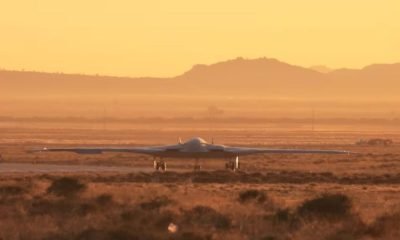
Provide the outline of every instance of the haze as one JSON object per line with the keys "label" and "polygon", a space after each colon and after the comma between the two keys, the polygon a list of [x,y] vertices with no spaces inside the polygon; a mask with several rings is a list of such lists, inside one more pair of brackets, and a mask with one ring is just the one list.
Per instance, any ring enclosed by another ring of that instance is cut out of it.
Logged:
{"label": "haze", "polygon": [[0,48],[0,68],[19,70],[23,69],[50,72],[101,74],[117,76],[143,76],[166,77],[179,75],[197,63],[209,64],[239,56],[254,58],[265,56],[277,58],[296,65],[307,66],[323,64],[333,68],[348,67],[360,67],[373,63],[391,63],[399,61],[400,24],[400,2],[396,0],[369,1],[353,0],[332,0],[232,1],[223,0],[219,1],[204,0],[195,2],[174,0],[166,1],[108,1],[104,0],[92,1],[50,1],[16,0],[1,3],[0,16],[1,41]]}

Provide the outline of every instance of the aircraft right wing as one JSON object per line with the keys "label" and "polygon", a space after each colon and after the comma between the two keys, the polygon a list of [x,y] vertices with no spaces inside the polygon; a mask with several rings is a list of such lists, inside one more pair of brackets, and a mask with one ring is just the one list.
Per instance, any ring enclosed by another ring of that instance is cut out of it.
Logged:
{"label": "aircraft right wing", "polygon": [[259,154],[265,153],[278,154],[347,154],[351,153],[349,151],[339,150],[320,150],[298,149],[276,149],[258,148],[236,147],[227,147],[226,146],[225,151],[226,152],[238,155],[238,156],[242,155]]}

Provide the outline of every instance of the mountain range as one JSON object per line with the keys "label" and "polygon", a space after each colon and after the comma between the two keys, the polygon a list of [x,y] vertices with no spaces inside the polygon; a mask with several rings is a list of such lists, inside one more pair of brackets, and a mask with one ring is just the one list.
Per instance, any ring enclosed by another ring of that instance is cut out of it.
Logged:
{"label": "mountain range", "polygon": [[167,78],[140,78],[71,74],[0,70],[0,95],[4,96],[19,97],[89,96],[120,95],[132,96],[137,95],[148,95],[159,96],[164,95],[201,96],[213,95],[220,96],[243,96],[277,98],[329,98],[333,99],[348,98],[372,99],[370,98],[389,99],[398,98],[400,87],[400,63],[390,64],[373,64],[360,69],[338,69],[334,70],[321,66],[309,68],[293,65],[274,59],[265,58],[251,59],[238,58],[209,65],[196,65],[186,72],[178,76]]}

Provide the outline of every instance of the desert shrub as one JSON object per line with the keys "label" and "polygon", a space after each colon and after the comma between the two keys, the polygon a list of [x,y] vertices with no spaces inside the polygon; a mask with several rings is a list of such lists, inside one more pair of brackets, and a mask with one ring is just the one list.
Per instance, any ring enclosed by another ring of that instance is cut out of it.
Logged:
{"label": "desert shrub", "polygon": [[26,191],[23,187],[10,185],[11,186],[0,186],[0,195],[19,195],[25,192]]}
{"label": "desert shrub", "polygon": [[204,235],[199,233],[191,232],[183,232],[177,236],[176,239],[179,240],[210,240],[212,239],[211,235]]}
{"label": "desert shrub", "polygon": [[58,196],[68,197],[72,197],[76,195],[86,189],[86,185],[80,182],[78,179],[69,177],[62,177],[62,178],[54,180],[47,190],[48,193],[50,193],[54,194]]}
{"label": "desert shrub", "polygon": [[66,240],[73,239],[72,234],[68,233],[64,233],[66,232],[62,233],[51,233],[46,236],[45,236],[41,239],[46,240]]}
{"label": "desert shrub", "polygon": [[157,229],[162,230],[166,230],[171,222],[175,222],[175,219],[176,221],[178,217],[177,216],[174,212],[170,211],[162,211],[161,213],[157,214],[157,215],[154,219],[155,222],[154,225]]}
{"label": "desert shrub", "polygon": [[266,201],[267,197],[266,197],[265,193],[259,190],[254,189],[250,189],[250,190],[241,191],[239,194],[239,199],[238,197],[239,202],[244,203],[251,201],[257,201],[258,203],[262,203]]}
{"label": "desert shrub", "polygon": [[29,213],[33,215],[59,214],[70,213],[71,213],[71,209],[73,208],[72,203],[68,201],[53,201],[48,199],[36,198],[31,201],[31,203],[29,209]]}
{"label": "desert shrub", "polygon": [[135,216],[139,215],[137,214],[139,213],[140,215],[140,212],[139,212],[135,209],[130,209],[128,210],[122,211],[120,215],[121,219],[124,221],[130,221],[135,220]]}
{"label": "desert shrub", "polygon": [[353,240],[363,238],[366,232],[366,226],[364,222],[360,219],[358,215],[355,215],[350,218],[341,221],[341,227],[336,231],[332,233],[326,237],[326,240]]}
{"label": "desert shrub", "polygon": [[158,211],[150,211],[144,210],[138,206],[136,207],[135,207],[123,210],[120,214],[120,217],[122,221],[127,223],[128,224],[136,224],[144,226],[148,226],[153,223],[153,222],[156,216],[157,218],[159,213]]}
{"label": "desert shrub", "polygon": [[285,229],[285,231],[294,231],[301,227],[301,220],[296,212],[292,212],[291,210],[286,208],[287,209],[279,209],[276,211],[271,215],[266,215],[264,218],[265,221],[272,223],[273,226],[280,229]]}
{"label": "desert shrub", "polygon": [[83,203],[79,204],[75,209],[72,210],[75,210],[77,214],[84,216],[88,214],[96,211],[97,210],[97,206],[92,203],[86,202],[88,203]]}
{"label": "desert shrub", "polygon": [[378,217],[368,228],[367,231],[368,234],[373,236],[376,237],[382,236],[388,233],[390,233],[390,235],[396,236],[400,239],[400,228],[399,230],[400,222],[400,212],[396,212],[389,214]]}
{"label": "desert shrub", "polygon": [[113,200],[113,196],[110,194],[105,194],[107,193],[103,194],[102,194],[97,197],[96,200],[95,200],[98,205],[107,205],[111,204]]}
{"label": "desert shrub", "polygon": [[74,239],[78,240],[145,240],[143,239],[149,240],[156,239],[155,237],[150,234],[152,233],[146,233],[135,230],[137,229],[118,227],[120,228],[112,229],[107,229],[109,230],[104,229],[100,230],[91,228],[83,231]]}
{"label": "desert shrub", "polygon": [[88,229],[87,229],[78,234],[75,239],[78,240],[106,240],[107,238],[107,232],[103,230],[93,229],[94,228],[90,228]]}
{"label": "desert shrub", "polygon": [[172,203],[173,201],[169,199],[169,198],[165,196],[160,196],[162,197],[157,197],[151,200],[144,202],[140,203],[140,207],[144,210],[153,211],[153,210],[157,210],[157,211],[161,208],[166,206]]}
{"label": "desert shrub", "polygon": [[354,240],[359,239],[359,236],[355,235],[353,232],[340,230],[330,235],[325,239],[328,240]]}
{"label": "desert shrub", "polygon": [[346,217],[350,215],[350,211],[352,206],[351,199],[343,194],[326,194],[321,196],[304,202],[298,207],[297,212],[300,216],[305,217],[321,217],[331,219],[338,219]]}
{"label": "desert shrub", "polygon": [[157,229],[161,229],[166,230],[170,222],[177,219],[176,215],[169,211],[150,211],[144,210],[140,207],[134,207],[134,208],[123,210],[120,214],[120,218],[124,224],[135,225],[147,228],[151,227]]}
{"label": "desert shrub", "polygon": [[208,226],[212,226],[218,229],[229,229],[231,226],[231,220],[226,216],[218,212],[212,208],[205,206],[197,206],[186,212],[184,214],[184,220],[186,223],[198,225]]}
{"label": "desert shrub", "polygon": [[136,233],[133,233],[127,230],[123,229],[116,229],[118,230],[113,230],[108,233],[106,239],[113,240],[137,240],[148,239],[150,240],[153,239],[148,236],[145,237],[140,234]]}
{"label": "desert shrub", "polygon": [[274,222],[279,223],[283,222],[287,222],[291,220],[293,217],[289,209],[278,209],[274,215],[273,218]]}
{"label": "desert shrub", "polygon": [[66,215],[73,216],[75,215],[80,216],[84,216],[88,214],[96,211],[99,209],[97,205],[90,201],[84,202],[80,200],[74,199],[67,199],[63,198],[59,199],[51,199],[36,197],[27,203],[26,209],[30,215],[41,215],[64,216],[68,216]]}
{"label": "desert shrub", "polygon": [[259,240],[277,240],[277,238],[273,236],[269,235],[268,235],[261,237],[261,239]]}
{"label": "desert shrub", "polygon": [[68,231],[62,231],[55,233],[50,234],[42,239],[49,240],[71,240],[69,239],[78,240],[152,240],[158,239],[155,234],[151,233],[151,231],[144,231],[136,229],[137,228],[119,226],[119,227],[106,226],[101,229],[89,228],[77,234],[74,234]]}

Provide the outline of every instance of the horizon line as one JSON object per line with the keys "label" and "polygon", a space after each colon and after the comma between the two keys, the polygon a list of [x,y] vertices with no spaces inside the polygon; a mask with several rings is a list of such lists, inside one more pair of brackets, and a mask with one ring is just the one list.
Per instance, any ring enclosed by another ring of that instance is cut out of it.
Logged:
{"label": "horizon line", "polygon": [[72,75],[76,75],[94,77],[103,77],[126,78],[132,78],[136,79],[141,78],[150,78],[157,79],[174,78],[180,76],[189,71],[194,67],[200,65],[210,66],[215,64],[238,60],[264,60],[262,59],[271,60],[275,60],[281,63],[286,64],[293,66],[299,67],[321,73],[327,74],[312,68],[319,67],[324,67],[332,70],[327,73],[339,70],[361,70],[366,68],[370,66],[379,65],[389,65],[400,64],[400,62],[386,63],[374,63],[368,64],[358,68],[347,67],[333,68],[324,64],[316,64],[307,67],[302,65],[294,64],[275,58],[269,58],[265,57],[252,58],[238,57],[230,59],[218,61],[210,64],[206,64],[200,63],[192,64],[192,67],[186,71],[174,76],[164,76],[162,77],[144,76],[116,75],[97,73],[84,73],[72,72],[54,71],[50,71],[30,69],[24,69],[26,68],[18,69],[8,69],[0,67],[0,72],[17,72],[40,73],[49,74]]}

